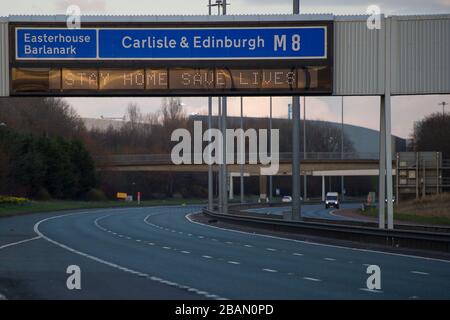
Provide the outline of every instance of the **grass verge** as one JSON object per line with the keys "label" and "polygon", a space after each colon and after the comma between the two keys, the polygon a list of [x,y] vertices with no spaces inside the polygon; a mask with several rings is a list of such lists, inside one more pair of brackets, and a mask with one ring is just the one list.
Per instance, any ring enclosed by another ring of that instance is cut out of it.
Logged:
{"label": "grass verge", "polygon": [[[415,213],[402,212],[394,211],[394,217],[396,221],[400,221],[409,222],[426,225],[445,225],[450,226],[450,218],[446,216],[435,215],[431,214]],[[359,208],[359,213],[365,216],[376,218],[378,217],[378,208],[370,208],[363,211]]]}
{"label": "grass verge", "polygon": [[59,211],[65,210],[86,209],[106,208],[135,207],[157,206],[166,205],[173,205],[204,204],[205,200],[195,199],[169,199],[167,200],[159,200],[141,201],[140,206],[135,202],[132,203],[119,201],[101,201],[97,202],[81,201],[64,201],[60,200],[44,201],[33,201],[27,204],[19,205],[5,205],[7,204],[0,205],[0,217],[10,216],[22,214]]}

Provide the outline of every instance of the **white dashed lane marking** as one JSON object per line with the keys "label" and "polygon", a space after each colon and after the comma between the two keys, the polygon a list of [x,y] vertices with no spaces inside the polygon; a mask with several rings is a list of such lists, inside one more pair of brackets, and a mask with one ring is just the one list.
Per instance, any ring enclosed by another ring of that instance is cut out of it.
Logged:
{"label": "white dashed lane marking", "polygon": [[240,262],[232,261],[228,261],[229,264],[233,264],[238,265],[240,264]]}
{"label": "white dashed lane marking", "polygon": [[[56,241],[50,238],[45,235],[39,230],[39,226],[43,223],[52,220],[81,214],[86,212],[77,212],[77,213],[55,216],[41,220],[36,223],[33,228],[36,234],[41,238],[68,251],[81,256],[85,257],[94,261],[108,266],[117,269],[137,276],[146,278],[152,281],[156,281],[160,283],[175,287],[195,293],[201,295],[205,297],[215,297],[215,299],[225,299],[211,293],[167,280],[142,272],[125,267],[86,253],[72,248],[66,245]],[[123,234],[118,236],[123,237]],[[169,249],[171,247],[165,247]],[[97,219],[95,222],[99,221]]]}
{"label": "white dashed lane marking", "polygon": [[362,291],[373,293],[383,293],[383,291],[379,290],[364,288],[360,288],[361,292]]}
{"label": "white dashed lane marking", "polygon": [[321,280],[316,278],[308,277],[303,277],[304,280],[312,281],[316,282],[320,282]]}
{"label": "white dashed lane marking", "polygon": [[336,261],[336,259],[332,258],[324,258],[324,260],[329,261]]}
{"label": "white dashed lane marking", "polygon": [[411,273],[421,275],[429,275],[429,273],[418,271],[411,271]]}
{"label": "white dashed lane marking", "polygon": [[263,268],[265,269],[261,269],[264,271],[274,273],[279,272],[276,270],[271,269]]}
{"label": "white dashed lane marking", "polygon": [[265,250],[272,251],[276,251],[276,249],[272,248],[268,248]]}
{"label": "white dashed lane marking", "polygon": [[203,255],[202,257],[208,259],[212,259],[212,257],[207,255]]}
{"label": "white dashed lane marking", "polygon": [[294,256],[303,256],[303,254],[299,253],[293,253]]}

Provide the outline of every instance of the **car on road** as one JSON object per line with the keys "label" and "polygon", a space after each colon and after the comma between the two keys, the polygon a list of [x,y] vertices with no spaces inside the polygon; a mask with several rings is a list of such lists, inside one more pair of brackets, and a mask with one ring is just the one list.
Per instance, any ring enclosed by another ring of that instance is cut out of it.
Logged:
{"label": "car on road", "polygon": [[338,209],[339,209],[340,205],[339,200],[339,194],[336,192],[329,192],[326,194],[325,201],[325,208],[327,209],[331,207]]}
{"label": "car on road", "polygon": [[284,203],[288,203],[292,202],[292,197],[290,196],[283,196],[282,200],[280,200]]}

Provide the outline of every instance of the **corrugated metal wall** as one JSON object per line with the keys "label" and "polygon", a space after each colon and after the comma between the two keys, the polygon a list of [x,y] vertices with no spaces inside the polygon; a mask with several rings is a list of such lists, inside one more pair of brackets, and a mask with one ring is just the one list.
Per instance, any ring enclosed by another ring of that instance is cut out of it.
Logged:
{"label": "corrugated metal wall", "polygon": [[[450,94],[450,15],[429,15],[427,16],[399,16],[391,17],[392,21],[391,25],[392,31],[391,43],[392,51],[392,65],[391,72],[392,94]],[[367,16],[334,16],[334,95],[380,95],[384,93],[385,53],[385,37],[384,20],[380,30],[369,30],[366,24]],[[6,18],[0,18],[0,96],[9,96],[8,38],[8,27]]]}
{"label": "corrugated metal wall", "polygon": [[438,15],[434,16],[418,16],[392,17],[392,67],[391,71],[392,83],[392,94],[429,94],[450,93],[450,15]]}
{"label": "corrugated metal wall", "polygon": [[8,42],[8,24],[6,19],[0,18],[0,96],[9,96],[9,71],[8,50],[9,47]]}
{"label": "corrugated metal wall", "polygon": [[384,91],[384,66],[384,45],[384,29],[378,30],[370,30],[366,25],[367,17],[342,17],[335,17],[334,32],[334,95],[371,95],[382,94]]}

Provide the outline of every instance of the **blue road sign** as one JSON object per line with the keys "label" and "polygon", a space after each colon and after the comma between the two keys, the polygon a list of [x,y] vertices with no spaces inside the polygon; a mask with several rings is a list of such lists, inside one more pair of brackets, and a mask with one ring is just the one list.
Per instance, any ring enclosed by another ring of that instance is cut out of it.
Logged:
{"label": "blue road sign", "polygon": [[75,30],[65,29],[54,29],[18,28],[16,34],[16,59],[88,59],[109,60],[132,59],[155,60],[223,60],[256,59],[327,59],[327,28],[323,26],[313,27],[300,26],[295,27],[205,28],[137,28],[132,29],[118,28],[80,29]]}
{"label": "blue road sign", "polygon": [[48,59],[97,59],[97,31],[94,29],[72,29],[16,28],[16,59],[31,59],[35,60]]}

